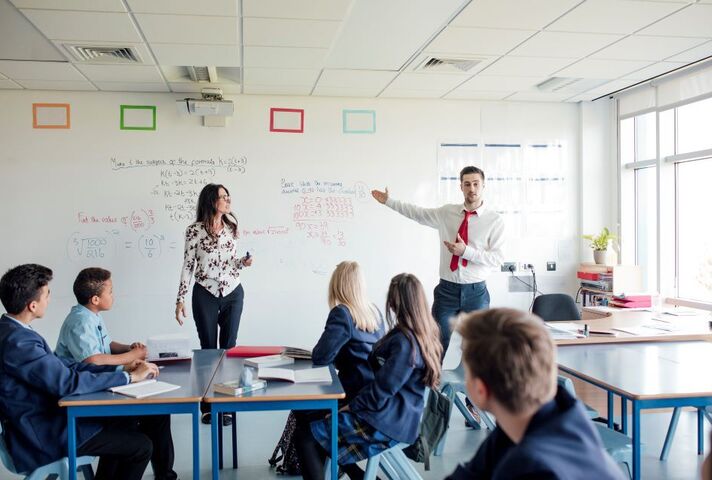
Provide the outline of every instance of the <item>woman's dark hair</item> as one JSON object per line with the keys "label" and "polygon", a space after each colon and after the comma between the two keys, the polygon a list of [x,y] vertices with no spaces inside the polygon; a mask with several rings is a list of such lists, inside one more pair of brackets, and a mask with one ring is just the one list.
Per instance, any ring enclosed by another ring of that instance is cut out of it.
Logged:
{"label": "woman's dark hair", "polygon": [[[393,331],[401,331],[412,341],[417,342],[425,365],[425,371],[423,382],[427,387],[436,387],[440,382],[441,367],[442,345],[440,341],[440,330],[431,314],[421,282],[413,274],[403,273],[392,278],[387,295],[386,313],[388,324],[393,327]],[[391,317],[395,316],[395,320]]]}
{"label": "woman's dark hair", "polygon": [[89,304],[93,296],[100,296],[104,288],[104,283],[111,278],[111,272],[105,269],[93,267],[84,269],[79,273],[73,284],[73,291],[79,305],[85,305]]}
{"label": "woman's dark hair", "polygon": [[52,270],[41,265],[35,264],[25,264],[13,268],[7,271],[0,280],[0,300],[7,312],[12,315],[18,314],[22,312],[28,304],[39,299],[41,289],[49,283],[52,279]]}
{"label": "woman's dark hair", "polygon": [[[225,190],[226,194],[230,195],[226,187],[220,184],[212,184],[206,184],[200,192],[196,212],[196,222],[202,223],[205,229],[211,236],[215,235],[212,229],[212,221],[217,212],[216,205],[219,199],[219,192],[221,188]],[[232,214],[223,214],[222,221],[233,231],[233,236],[237,237],[238,222]]]}

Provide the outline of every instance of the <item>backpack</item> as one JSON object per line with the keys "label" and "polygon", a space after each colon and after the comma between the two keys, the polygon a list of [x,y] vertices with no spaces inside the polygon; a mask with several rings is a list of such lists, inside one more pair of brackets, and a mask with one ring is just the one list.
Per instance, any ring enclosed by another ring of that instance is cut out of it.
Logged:
{"label": "backpack", "polygon": [[452,403],[448,397],[440,392],[436,389],[430,389],[420,425],[420,432],[415,442],[411,445],[403,450],[407,457],[415,461],[424,464],[426,472],[430,470],[430,456],[447,431],[452,407]]}
{"label": "backpack", "polygon": [[[282,475],[289,475],[296,476],[301,475],[301,471],[294,442],[294,437],[296,426],[296,420],[292,411],[290,411],[282,434],[269,461],[270,467],[275,469],[276,473]],[[279,453],[281,450],[281,456]]]}

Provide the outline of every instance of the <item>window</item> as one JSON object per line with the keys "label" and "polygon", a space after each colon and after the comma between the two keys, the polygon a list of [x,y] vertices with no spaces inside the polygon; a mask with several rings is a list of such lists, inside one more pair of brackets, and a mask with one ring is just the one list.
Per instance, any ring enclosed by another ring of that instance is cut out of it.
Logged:
{"label": "window", "polygon": [[636,262],[641,268],[643,287],[646,291],[657,291],[657,210],[656,167],[635,169],[635,208],[636,218],[635,231],[636,239],[635,246]]}
{"label": "window", "polygon": [[679,279],[677,293],[678,297],[707,302],[712,301],[712,223],[709,208],[709,182],[712,177],[712,157],[699,160],[681,163],[676,165],[676,186],[677,200],[676,204],[677,228],[677,275]]}
{"label": "window", "polygon": [[635,117],[635,149],[636,147],[635,161],[641,161],[656,159],[656,115],[654,111],[647,114]]}
{"label": "window", "polygon": [[712,98],[682,106],[676,109],[678,118],[677,139],[677,143],[678,147],[676,153],[681,154],[693,152],[712,148]]}

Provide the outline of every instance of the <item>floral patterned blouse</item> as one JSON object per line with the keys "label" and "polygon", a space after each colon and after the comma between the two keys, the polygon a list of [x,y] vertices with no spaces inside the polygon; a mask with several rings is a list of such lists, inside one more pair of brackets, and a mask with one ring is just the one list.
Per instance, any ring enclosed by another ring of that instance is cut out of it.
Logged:
{"label": "floral patterned blouse", "polygon": [[196,222],[187,227],[185,234],[185,241],[184,258],[177,299],[177,303],[184,303],[188,291],[191,278],[194,274],[196,283],[201,285],[216,297],[225,296],[232,292],[240,284],[239,271],[244,267],[242,257],[238,255],[236,239],[232,231],[228,226],[224,226],[221,232],[215,238],[209,234],[202,223]]}

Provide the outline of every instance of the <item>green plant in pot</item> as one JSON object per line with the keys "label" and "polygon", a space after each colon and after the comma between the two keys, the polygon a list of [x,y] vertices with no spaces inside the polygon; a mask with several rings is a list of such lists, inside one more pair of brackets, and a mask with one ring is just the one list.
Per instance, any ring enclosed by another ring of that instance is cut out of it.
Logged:
{"label": "green plant in pot", "polygon": [[611,241],[613,241],[618,238],[615,234],[611,233],[607,227],[604,227],[599,235],[583,235],[583,238],[590,241],[590,246],[593,250],[595,264],[605,264],[606,262],[607,249]]}

